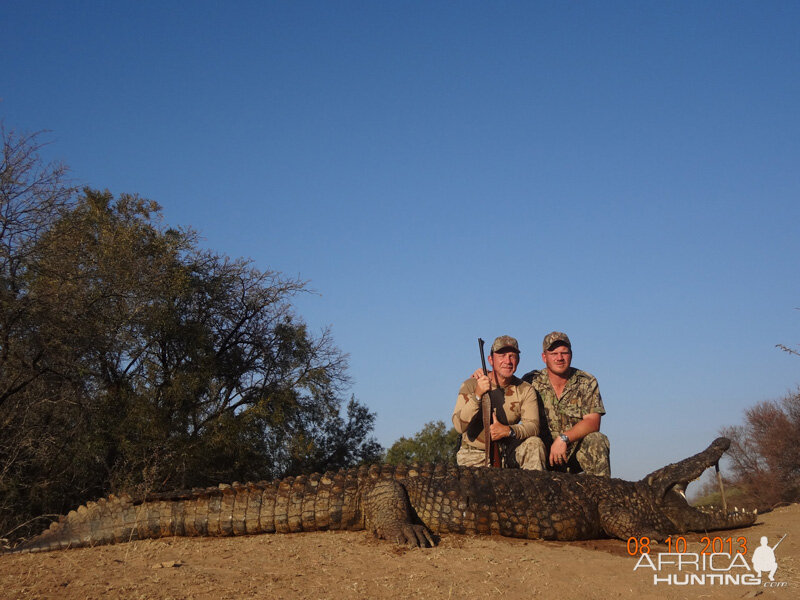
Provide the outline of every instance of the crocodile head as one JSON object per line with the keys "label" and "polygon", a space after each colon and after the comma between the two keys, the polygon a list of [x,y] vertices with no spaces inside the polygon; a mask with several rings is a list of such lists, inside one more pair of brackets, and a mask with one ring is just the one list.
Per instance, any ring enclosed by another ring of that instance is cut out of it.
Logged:
{"label": "crocodile head", "polygon": [[650,473],[640,483],[649,487],[655,504],[660,507],[663,515],[672,522],[678,532],[693,531],[701,531],[736,528],[751,525],[756,519],[756,513],[736,510],[732,511],[698,509],[689,505],[684,494],[685,487],[700,476],[706,469],[716,465],[730,445],[730,440],[726,438],[717,438],[707,449],[693,456]]}

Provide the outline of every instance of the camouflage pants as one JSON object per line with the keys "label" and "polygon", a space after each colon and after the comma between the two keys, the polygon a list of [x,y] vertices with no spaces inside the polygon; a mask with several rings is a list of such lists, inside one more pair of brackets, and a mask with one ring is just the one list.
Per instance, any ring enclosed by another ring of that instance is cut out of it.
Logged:
{"label": "camouflage pants", "polygon": [[607,436],[599,432],[592,432],[577,442],[569,445],[567,462],[564,467],[552,469],[574,473],[584,472],[591,475],[610,477],[610,444]]}
{"label": "camouflage pants", "polygon": [[[545,446],[540,437],[530,437],[520,441],[514,440],[505,443],[511,444],[510,450],[513,450],[513,456],[518,466],[523,469],[534,470],[545,470],[546,461]],[[479,467],[485,465],[485,450],[463,443],[456,456],[458,466]],[[503,466],[507,468],[513,466],[504,462]]]}

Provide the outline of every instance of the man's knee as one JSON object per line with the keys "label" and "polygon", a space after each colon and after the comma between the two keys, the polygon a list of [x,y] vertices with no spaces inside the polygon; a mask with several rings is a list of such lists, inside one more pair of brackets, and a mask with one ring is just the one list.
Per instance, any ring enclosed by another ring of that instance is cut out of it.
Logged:
{"label": "man's knee", "polygon": [[598,431],[587,434],[582,441],[584,448],[590,449],[608,454],[610,450],[610,443],[607,436]]}
{"label": "man's knee", "polygon": [[583,469],[587,474],[610,477],[610,443],[606,435],[600,432],[593,432],[586,435],[581,441],[580,446],[576,454],[576,458]]}
{"label": "man's knee", "polygon": [[456,456],[457,465],[467,467],[478,467],[485,466],[485,451],[473,447],[463,443]]}
{"label": "man's knee", "polygon": [[520,468],[528,470],[545,470],[546,462],[545,447],[543,442],[540,437],[533,436],[521,441],[515,451],[515,456]]}

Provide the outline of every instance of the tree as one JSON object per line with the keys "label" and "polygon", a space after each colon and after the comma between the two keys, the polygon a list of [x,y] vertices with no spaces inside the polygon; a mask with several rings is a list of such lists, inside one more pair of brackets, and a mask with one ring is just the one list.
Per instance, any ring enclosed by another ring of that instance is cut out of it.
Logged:
{"label": "tree", "polygon": [[[32,326],[42,308],[37,299],[30,295],[27,284],[34,253],[39,239],[74,203],[75,188],[67,181],[67,169],[61,164],[43,162],[39,153],[43,146],[42,133],[21,134],[0,125],[2,155],[0,159],[0,531],[15,520],[19,509],[38,495],[38,487],[32,483],[17,485],[16,474],[32,467],[29,458],[37,439],[49,439],[52,434],[40,426],[47,423],[46,414],[52,411],[50,392],[55,389],[55,378],[43,364],[46,355],[40,345],[30,343]],[[65,386],[59,390],[64,398],[70,397],[72,390]],[[21,510],[20,516],[31,516],[39,507],[34,505],[31,511]]]}
{"label": "tree", "polygon": [[720,434],[731,439],[731,446],[728,453],[733,471],[733,484],[742,487],[752,502],[760,509],[771,508],[780,503],[800,501],[800,450],[796,443],[800,433],[800,388],[778,402],[772,401],[761,402],[746,410],[744,425],[724,428]]}
{"label": "tree", "polygon": [[[307,290],[307,283],[199,248],[193,231],[163,227],[159,205],[134,195],[119,195],[88,189],[76,198],[53,188],[59,174],[43,175],[40,163],[33,159],[8,181],[51,181],[51,186],[23,184],[31,196],[7,194],[6,219],[30,234],[1,237],[8,267],[3,272],[2,361],[0,365],[0,531],[41,513],[62,513],[78,504],[110,492],[142,492],[216,484],[222,481],[269,479],[331,467],[345,467],[378,458],[382,449],[370,436],[375,416],[352,397],[344,410],[342,396],[348,385],[347,356],[335,346],[328,330],[314,336],[292,309],[292,297]],[[7,204],[27,202],[28,212],[9,210]],[[23,214],[40,217],[23,228]]]}
{"label": "tree", "polygon": [[435,462],[455,464],[455,455],[459,434],[452,428],[447,428],[443,421],[432,421],[424,425],[422,429],[411,438],[402,437],[391,446],[386,455],[385,462],[392,464],[397,464],[415,462]]}
{"label": "tree", "polygon": [[306,423],[292,439],[290,456],[292,462],[286,471],[306,473],[344,468],[355,465],[380,462],[384,449],[372,438],[365,438],[363,432],[372,431],[374,427],[375,415],[351,397],[346,408],[346,418],[329,411],[325,414],[316,414],[313,410],[308,412]]}
{"label": "tree", "polygon": [[44,144],[41,140],[43,133],[23,134],[6,130],[0,122],[0,136],[2,140],[2,156],[0,160],[0,406],[34,383],[43,373],[37,364],[41,357],[37,348],[31,348],[19,341],[26,338],[26,330],[37,310],[36,301],[28,296],[25,283],[31,256],[40,237],[74,201],[75,188],[67,182],[67,170],[62,164],[42,162],[39,152]]}

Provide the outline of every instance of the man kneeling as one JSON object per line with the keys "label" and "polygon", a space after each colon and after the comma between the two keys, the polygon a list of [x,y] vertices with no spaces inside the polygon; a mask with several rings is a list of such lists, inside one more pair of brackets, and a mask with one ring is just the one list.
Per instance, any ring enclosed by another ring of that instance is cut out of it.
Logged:
{"label": "man kneeling", "polygon": [[538,394],[543,410],[542,436],[549,450],[550,464],[554,470],[610,477],[610,445],[607,436],[599,432],[601,417],[606,413],[596,378],[588,373],[571,367],[572,349],[570,339],[565,333],[554,331],[544,337],[542,358],[547,368],[540,371],[532,371],[523,376],[523,380],[530,383]]}
{"label": "man kneeling", "polygon": [[[504,392],[503,406],[495,410],[502,412],[500,420],[495,412],[492,416],[492,422],[489,433],[491,441],[502,445],[501,458],[504,467],[517,467],[534,470],[545,470],[545,447],[539,436],[539,412],[536,393],[531,385],[514,376],[519,362],[519,347],[516,339],[509,336],[501,336],[495,339],[488,359],[493,371],[492,377],[484,376],[468,379],[461,385],[452,418],[455,429],[462,434],[462,443],[457,455],[457,465],[477,467],[485,465],[485,447],[486,433],[483,429],[480,411],[480,399],[483,394],[499,386]],[[474,437],[468,433],[471,422],[478,433]]]}

